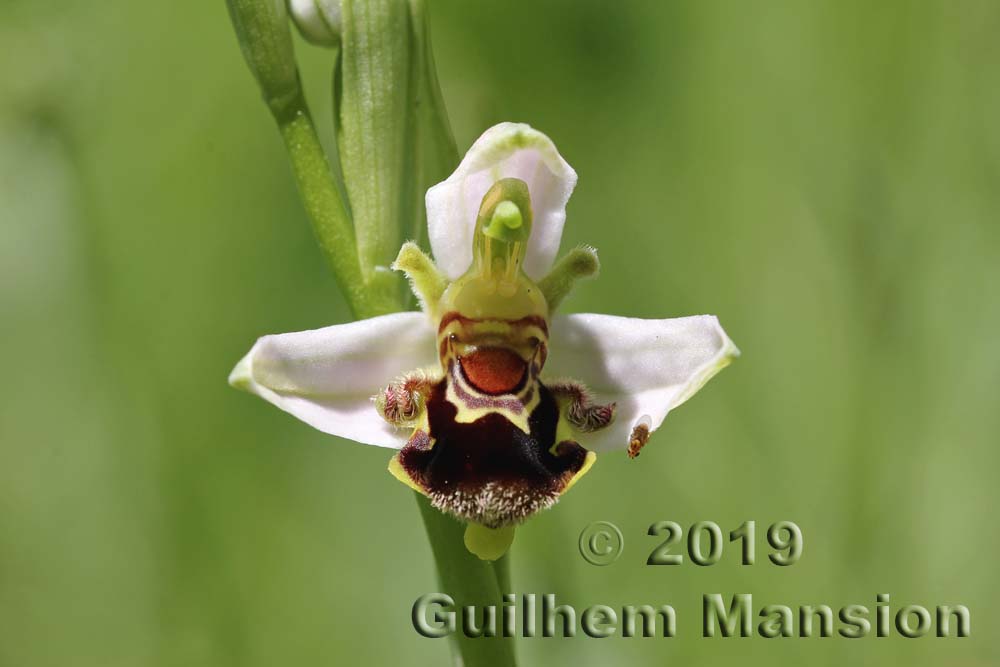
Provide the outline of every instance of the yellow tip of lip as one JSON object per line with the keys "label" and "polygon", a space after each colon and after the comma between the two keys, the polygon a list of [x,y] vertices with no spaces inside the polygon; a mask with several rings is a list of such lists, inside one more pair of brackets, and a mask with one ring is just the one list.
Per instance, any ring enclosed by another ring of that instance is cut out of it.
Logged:
{"label": "yellow tip of lip", "polygon": [[423,495],[426,495],[425,491],[422,489],[414,482],[403,468],[398,459],[398,453],[389,461],[388,470],[396,479],[412,489]]}
{"label": "yellow tip of lip", "polygon": [[597,457],[596,453],[592,451],[588,451],[584,462],[579,471],[571,478],[562,492],[563,493],[567,492],[582,476],[588,472],[595,462]]}
{"label": "yellow tip of lip", "polygon": [[507,551],[512,543],[515,530],[514,526],[505,526],[494,529],[475,523],[469,523],[464,534],[464,543],[469,552],[481,559],[487,561],[495,561],[502,557]]}

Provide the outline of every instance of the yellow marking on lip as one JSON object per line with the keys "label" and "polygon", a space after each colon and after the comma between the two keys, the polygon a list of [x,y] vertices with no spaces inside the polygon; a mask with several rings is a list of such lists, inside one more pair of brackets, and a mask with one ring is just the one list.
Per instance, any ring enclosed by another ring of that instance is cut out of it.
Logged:
{"label": "yellow marking on lip", "polygon": [[584,462],[579,471],[576,472],[566,485],[562,491],[563,494],[568,491],[582,476],[588,472],[595,462],[597,457],[596,453],[592,451],[588,451]]}
{"label": "yellow marking on lip", "polygon": [[[462,382],[465,391],[479,397],[480,395],[462,379],[457,379],[453,376],[448,380],[445,399],[456,408],[455,422],[463,424],[471,424],[482,417],[492,414],[499,414],[527,434],[531,432],[528,419],[540,401],[540,394],[536,386],[528,403],[523,403],[523,408],[521,414],[517,414],[510,410],[494,406],[470,408],[466,406],[462,399],[457,395],[453,386],[454,382]],[[504,395],[486,398],[501,400],[510,399],[517,400],[538,382],[529,379],[520,395]]]}
{"label": "yellow marking on lip", "polygon": [[398,453],[392,457],[389,463],[388,468],[389,473],[402,483],[421,494],[427,496],[426,492],[415,483],[399,462],[399,455]]}
{"label": "yellow marking on lip", "polygon": [[555,455],[559,444],[566,441],[576,441],[577,436],[575,431],[565,416],[563,401],[558,398],[556,399],[559,412],[559,416],[557,424],[555,441],[549,449],[550,454]]}
{"label": "yellow marking on lip", "polygon": [[499,320],[486,320],[464,324],[454,320],[440,331],[437,339],[442,368],[446,368],[448,360],[458,355],[463,355],[478,347],[506,347],[518,352],[525,361],[530,363],[538,348],[547,346],[548,340],[547,332],[535,323],[515,323]]}
{"label": "yellow marking on lip", "polygon": [[471,338],[485,334],[496,334],[506,337],[510,335],[514,328],[510,323],[502,321],[490,320],[478,322],[472,324],[468,327]]}

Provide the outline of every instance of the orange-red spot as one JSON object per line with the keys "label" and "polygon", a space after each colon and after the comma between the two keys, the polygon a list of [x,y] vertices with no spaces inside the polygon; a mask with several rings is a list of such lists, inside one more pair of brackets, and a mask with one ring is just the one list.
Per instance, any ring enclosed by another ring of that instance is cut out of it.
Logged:
{"label": "orange-red spot", "polygon": [[495,395],[513,392],[522,383],[528,364],[514,351],[503,347],[481,347],[459,358],[464,376],[475,388],[485,393]]}

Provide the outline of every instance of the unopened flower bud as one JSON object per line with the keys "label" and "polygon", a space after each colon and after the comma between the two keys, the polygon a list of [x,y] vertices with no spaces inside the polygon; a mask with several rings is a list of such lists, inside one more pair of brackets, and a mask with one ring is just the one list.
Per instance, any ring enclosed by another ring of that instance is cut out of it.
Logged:
{"label": "unopened flower bud", "polygon": [[301,92],[286,11],[282,0],[227,0],[230,16],[246,61],[258,83],[266,103],[276,113],[281,111],[290,100]]}
{"label": "unopened flower bud", "polygon": [[288,8],[292,18],[301,35],[309,42],[320,46],[335,47],[340,44],[342,22],[341,17],[341,0],[288,0]]}

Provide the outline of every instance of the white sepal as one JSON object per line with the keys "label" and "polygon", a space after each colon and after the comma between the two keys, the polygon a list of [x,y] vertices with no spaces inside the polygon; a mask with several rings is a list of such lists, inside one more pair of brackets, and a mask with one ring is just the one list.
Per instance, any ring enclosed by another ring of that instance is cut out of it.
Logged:
{"label": "white sepal", "polygon": [[547,377],[573,379],[583,382],[593,393],[598,403],[617,402],[615,421],[609,426],[582,437],[580,443],[587,448],[599,451],[627,448],[632,428],[641,423],[647,423],[651,433],[659,427],[670,410],[687,400],[740,353],[713,315],[703,315],[670,319],[650,320],[594,314],[576,314],[555,317],[552,323],[549,347],[550,355],[544,371]]}
{"label": "white sepal", "polygon": [[394,428],[385,422],[377,412],[371,400],[378,390],[406,372],[437,366],[434,328],[422,312],[397,313],[315,330],[265,336],[260,338],[230,374],[229,384],[257,395],[323,432],[371,445],[398,448],[405,444],[409,431]]}

